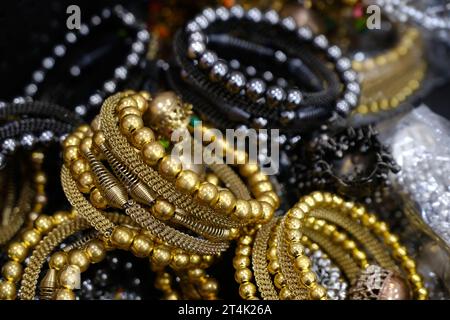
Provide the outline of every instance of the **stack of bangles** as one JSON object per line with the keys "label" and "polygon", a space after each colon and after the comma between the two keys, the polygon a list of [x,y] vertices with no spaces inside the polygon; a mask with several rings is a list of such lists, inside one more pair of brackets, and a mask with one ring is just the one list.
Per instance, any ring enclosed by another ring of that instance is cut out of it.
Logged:
{"label": "stack of bangles", "polygon": [[330,292],[314,272],[310,257],[306,253],[308,248],[323,251],[342,272],[341,277],[333,279],[337,283],[343,279],[350,284],[346,298],[355,300],[377,299],[400,300],[413,298],[421,300],[427,298],[427,292],[417,271],[415,262],[408,254],[407,249],[401,245],[397,236],[392,233],[386,223],[378,220],[375,215],[368,213],[363,206],[350,202],[330,193],[322,192],[315,192],[303,198],[283,216],[274,218],[268,223],[255,229],[251,229],[240,237],[233,262],[235,270],[235,278],[239,285],[240,296],[245,299],[256,299],[261,298],[270,300],[287,299],[314,300],[318,299],[325,300]]}

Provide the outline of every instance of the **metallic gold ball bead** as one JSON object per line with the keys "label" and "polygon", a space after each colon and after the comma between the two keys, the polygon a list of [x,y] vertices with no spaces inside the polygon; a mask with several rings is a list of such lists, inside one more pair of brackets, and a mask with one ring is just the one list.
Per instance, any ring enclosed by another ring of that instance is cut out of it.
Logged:
{"label": "metallic gold ball bead", "polygon": [[274,278],[274,282],[275,286],[279,289],[284,288],[282,287],[286,286],[286,281],[284,277],[281,273],[277,273]]}
{"label": "metallic gold ball bead", "polygon": [[172,257],[171,252],[169,247],[162,245],[160,245],[156,247],[155,246],[151,260],[153,263],[159,266],[164,266],[169,265],[172,259]]}
{"label": "metallic gold ball bead", "polygon": [[244,299],[248,299],[254,296],[255,296],[257,290],[256,286],[253,283],[249,282],[245,282],[247,283],[242,283],[239,287],[239,292],[240,296]]}
{"label": "metallic gold ball bead", "polygon": [[159,172],[163,175],[168,178],[175,178],[181,172],[182,168],[182,164],[180,160],[170,156],[171,155],[166,155],[161,161],[159,167]]}
{"label": "metallic gold ball bead", "polygon": [[172,219],[175,213],[175,207],[170,203],[165,200],[159,199],[158,198],[152,208],[152,212],[154,216],[161,220],[166,221]]}
{"label": "metallic gold ball bead", "polygon": [[76,132],[77,131],[84,133],[88,133],[92,131],[90,126],[86,124],[84,124],[79,126],[76,128]]}
{"label": "metallic gold ball bead", "polygon": [[288,217],[286,220],[285,224],[287,229],[294,230],[300,230],[301,226],[302,226],[301,221],[301,220],[296,218]]}
{"label": "metallic gold ball bead", "polygon": [[285,231],[285,235],[287,240],[292,243],[300,243],[303,235],[301,231],[299,230],[286,229]]}
{"label": "metallic gold ball bead", "polygon": [[111,237],[111,241],[113,245],[121,249],[128,249],[131,245],[133,241],[134,234],[132,230],[124,226],[117,226],[112,233]]}
{"label": "metallic gold ball bead", "polygon": [[316,274],[314,272],[310,271],[306,271],[301,274],[301,281],[307,288],[311,288],[313,284],[315,284],[317,280]]}
{"label": "metallic gold ball bead", "polygon": [[379,221],[375,223],[374,228],[376,234],[382,234],[388,231],[388,226],[385,222],[381,221]]}
{"label": "metallic gold ball bead", "polygon": [[190,258],[188,254],[184,253],[175,253],[173,256],[171,264],[172,268],[177,269],[182,269],[186,268],[189,264],[190,262]]}
{"label": "metallic gold ball bead", "polygon": [[141,150],[143,146],[147,144],[155,141],[155,136],[153,130],[147,127],[143,127],[133,132],[131,139],[132,144],[137,148]]}
{"label": "metallic gold ball bead", "polygon": [[165,272],[163,273],[158,275],[155,282],[155,286],[156,288],[161,290],[168,289],[171,287],[172,282],[172,278],[169,273]]}
{"label": "metallic gold ball bead", "polygon": [[91,122],[91,127],[94,132],[97,131],[99,131],[101,128],[101,122],[100,115],[96,115],[94,119]]}
{"label": "metallic gold ball bead", "polygon": [[334,225],[328,225],[328,224],[324,226],[323,231],[324,235],[329,236],[333,234],[336,230],[336,226]]}
{"label": "metallic gold ball bead", "polygon": [[61,272],[59,273],[59,277],[58,281],[61,286],[67,289],[80,289],[81,283],[81,269],[76,265],[67,265],[61,269]]}
{"label": "metallic gold ball bead", "polygon": [[271,197],[266,195],[260,195],[256,197],[257,201],[261,203],[264,202],[268,204],[274,208],[276,208],[276,204],[275,200]]}
{"label": "metallic gold ball bead", "polygon": [[345,240],[343,243],[343,245],[344,249],[348,250],[352,250],[356,248],[356,243],[352,240]]}
{"label": "metallic gold ball bead", "polygon": [[292,217],[293,218],[300,219],[300,220],[304,218],[305,216],[305,215],[304,211],[299,208],[295,207],[293,207],[287,212],[286,216]]}
{"label": "metallic gold ball bead", "polygon": [[85,138],[81,140],[81,142],[79,146],[80,151],[85,155],[86,155],[91,152],[92,152],[92,138],[90,137],[85,137]]}
{"label": "metallic gold ball bead", "polygon": [[259,183],[264,182],[269,182],[269,179],[267,175],[262,172],[259,171],[254,173],[248,178],[248,183],[251,188],[255,186]]}
{"label": "metallic gold ball bead", "polygon": [[23,242],[26,247],[31,248],[29,247],[34,247],[38,244],[41,239],[41,235],[40,234],[37,230],[33,229],[23,232],[22,237],[21,237]]}
{"label": "metallic gold ball bead", "polygon": [[102,241],[98,240],[91,240],[86,244],[85,251],[91,263],[97,263],[102,261],[106,256],[106,250],[105,246]]}
{"label": "metallic gold ball bead", "polygon": [[137,104],[136,100],[131,97],[126,97],[121,99],[116,107],[116,112],[119,113],[120,113],[120,111],[128,107],[133,107],[137,108]]}
{"label": "metallic gold ball bead", "polygon": [[219,192],[217,188],[214,184],[207,182],[202,182],[199,187],[198,191],[196,195],[197,197],[202,203],[207,204],[214,205],[217,201],[219,197]]}
{"label": "metallic gold ball bead", "polygon": [[143,97],[148,101],[150,101],[152,98],[151,94],[149,92],[145,91],[139,91],[139,94]]}
{"label": "metallic gold ball bead", "polygon": [[402,265],[406,270],[411,271],[415,271],[416,269],[416,265],[415,261],[408,257],[405,257],[402,263]]}
{"label": "metallic gold ball bead", "polygon": [[384,235],[384,240],[387,245],[393,245],[399,242],[399,238],[396,235],[388,233]]}
{"label": "metallic gold ball bead", "polygon": [[128,115],[120,119],[120,129],[123,135],[130,135],[135,131],[143,127],[144,125],[142,117],[134,115]]}
{"label": "metallic gold ball bead", "polygon": [[151,166],[153,166],[157,164],[165,155],[165,149],[159,142],[156,141],[145,144],[142,149],[142,156],[145,163]]}
{"label": "metallic gold ball bead", "polygon": [[0,300],[14,300],[16,297],[16,286],[14,283],[7,281],[0,281]]}
{"label": "metallic gold ball bead", "polygon": [[189,262],[190,264],[195,266],[196,265],[200,264],[202,261],[202,257],[200,255],[196,254],[190,254],[189,258]]}
{"label": "metallic gold ball bead", "polygon": [[242,268],[244,269],[238,269],[235,273],[234,277],[236,282],[240,284],[245,282],[249,282],[252,278],[253,276],[251,270],[247,268]]}
{"label": "metallic gold ball bead", "polygon": [[165,294],[163,300],[167,300],[171,301],[180,300],[181,297],[180,296],[177,292],[173,291],[172,291],[169,293]]}
{"label": "metallic gold ball bead", "polygon": [[396,248],[395,248],[393,252],[393,255],[395,258],[402,259],[407,256],[408,253],[407,250],[404,246],[400,246]]}
{"label": "metallic gold ball bead", "polygon": [[183,192],[190,194],[194,192],[199,188],[200,182],[199,176],[194,172],[190,170],[184,170],[177,176],[175,186]]}
{"label": "metallic gold ball bead", "polygon": [[125,107],[127,108],[123,108],[119,113],[119,119],[121,119],[127,116],[128,115],[132,115],[140,117],[142,117],[142,115],[138,108],[132,107]]}
{"label": "metallic gold ball bead", "polygon": [[75,249],[70,252],[68,258],[69,264],[78,266],[82,272],[86,271],[88,269],[90,262],[90,260],[86,252],[80,249]]}
{"label": "metallic gold ball bead", "polygon": [[79,189],[82,193],[89,193],[95,186],[95,179],[93,173],[89,171],[87,171],[83,173],[77,178],[77,185]]}
{"label": "metallic gold ball bead", "polygon": [[249,235],[246,235],[244,236],[239,239],[239,244],[244,245],[251,245],[253,241],[253,237]]}
{"label": "metallic gold ball bead", "polygon": [[19,281],[22,275],[23,268],[21,264],[19,262],[13,261],[9,261],[3,265],[2,270],[2,274],[6,280],[15,283]]}
{"label": "metallic gold ball bead", "polygon": [[58,289],[56,292],[55,299],[58,300],[75,300],[76,298],[76,297],[73,291],[69,289]]}
{"label": "metallic gold ball bead", "polygon": [[138,234],[140,235],[135,236],[130,248],[133,254],[138,257],[145,257],[149,256],[152,250],[153,250],[154,244],[152,240],[147,236],[143,234]]}
{"label": "metallic gold ball bead", "polygon": [[295,262],[294,264],[297,269],[303,272],[304,271],[309,271],[309,270],[311,266],[311,260],[305,255],[301,256],[299,256],[295,258]]}
{"label": "metallic gold ball bead", "polygon": [[8,250],[8,254],[9,258],[17,262],[23,262],[27,256],[28,252],[28,251],[26,247],[23,243],[18,242],[14,242],[9,246]]}
{"label": "metallic gold ball bead", "polygon": [[75,135],[71,134],[63,141],[63,145],[65,149],[66,148],[72,146],[78,146],[81,140],[80,138]]}
{"label": "metallic gold ball bead", "polygon": [[253,192],[256,196],[262,195],[262,194],[273,190],[273,186],[272,186],[271,182],[267,181],[261,181],[263,182],[259,182],[252,187],[251,188]]}
{"label": "metallic gold ball bead", "polygon": [[279,270],[280,266],[278,261],[276,260],[274,260],[269,263],[267,268],[270,273],[273,274],[277,273]]}
{"label": "metallic gold ball bead", "polygon": [[269,204],[265,202],[260,202],[262,209],[262,217],[261,222],[265,223],[266,222],[270,221],[273,217],[275,212],[274,207]]}
{"label": "metallic gold ball bead", "polygon": [[212,296],[216,294],[217,293],[219,289],[219,286],[218,281],[212,278],[207,278],[206,281],[201,284],[199,290],[201,295],[207,298]]}
{"label": "metallic gold ball bead", "polygon": [[63,156],[65,163],[70,163],[82,157],[77,146],[69,146],[64,149]]}
{"label": "metallic gold ball bead", "polygon": [[289,300],[293,299],[293,294],[286,285],[285,287],[282,287],[279,293],[279,296],[281,300]]}
{"label": "metallic gold ball bead", "polygon": [[87,136],[88,135],[79,131],[76,131],[71,134],[79,138],[80,140]]}
{"label": "metallic gold ball bead", "polygon": [[61,223],[65,222],[70,218],[70,214],[68,212],[64,211],[58,211],[52,216],[53,222],[56,225],[62,224]]}
{"label": "metallic gold ball bead", "polygon": [[231,213],[234,208],[236,204],[236,198],[233,194],[233,193],[228,190],[223,190],[219,191],[219,196],[218,201],[214,204],[214,208],[225,213]]}
{"label": "metallic gold ball bead", "polygon": [[131,96],[137,103],[137,107],[142,114],[146,112],[148,108],[148,104],[147,99],[140,94],[135,94]]}
{"label": "metallic gold ball bead", "polygon": [[259,201],[252,199],[247,201],[249,202],[251,209],[250,211],[251,219],[256,220],[260,220],[262,217],[263,212],[262,211],[262,207]]}
{"label": "metallic gold ball bead", "polygon": [[214,261],[214,256],[210,255],[203,255],[202,258],[203,262],[207,265],[209,265],[213,263]]}
{"label": "metallic gold ball bead", "polygon": [[237,255],[250,256],[252,251],[252,250],[251,246],[245,245],[240,245],[236,248],[235,253]]}
{"label": "metallic gold ball bead", "polygon": [[215,174],[209,173],[208,173],[205,178],[206,181],[216,186],[218,186],[220,184],[220,180],[219,179]]}
{"label": "metallic gold ball bead", "polygon": [[362,251],[358,249],[356,249],[356,248],[352,250],[352,253],[353,257],[360,261],[365,261],[367,258],[366,254]]}
{"label": "metallic gold ball bead", "polygon": [[89,170],[90,169],[89,165],[87,161],[81,158],[71,163],[70,168],[71,174],[76,178],[81,174]]}
{"label": "metallic gold ball bead", "polygon": [[278,257],[277,252],[277,248],[275,247],[271,247],[267,250],[266,255],[267,257],[270,261],[277,260]]}
{"label": "metallic gold ball bead", "polygon": [[326,299],[327,295],[327,291],[324,287],[320,285],[316,285],[310,292],[310,295],[311,299],[316,300],[321,300]]}
{"label": "metallic gold ball bead", "polygon": [[190,269],[188,270],[188,274],[189,278],[194,280],[205,276],[205,270],[200,268],[196,268],[194,269]]}
{"label": "metallic gold ball bead", "polygon": [[240,230],[237,228],[231,228],[228,230],[229,234],[228,232],[228,237],[230,240],[234,240],[238,238],[239,238],[240,234]]}
{"label": "metallic gold ball bead", "polygon": [[103,209],[107,208],[108,204],[107,200],[105,199],[98,188],[93,188],[90,194],[90,201],[93,206],[98,209]]}
{"label": "metallic gold ball bead", "polygon": [[288,249],[290,254],[295,258],[301,256],[303,256],[305,252],[305,249],[303,245],[299,243],[290,243]]}
{"label": "metallic gold ball bead", "polygon": [[416,293],[418,301],[419,300],[426,300],[428,297],[428,292],[426,288],[422,287],[423,288],[418,289]]}
{"label": "metallic gold ball bead", "polygon": [[49,267],[52,269],[59,270],[66,266],[68,263],[68,254],[65,252],[61,251],[59,252],[55,252],[50,258],[49,263]]}
{"label": "metallic gold ball bead", "polygon": [[277,194],[273,191],[268,191],[270,192],[266,192],[261,195],[264,196],[269,196],[273,199],[275,203],[275,207],[279,207],[280,203],[280,199]]}
{"label": "metallic gold ball bead", "polygon": [[238,199],[236,202],[235,207],[232,214],[236,218],[240,220],[248,220],[252,217],[251,214],[251,207],[250,203],[246,200]]}
{"label": "metallic gold ball bead", "polygon": [[255,163],[250,163],[240,166],[239,171],[240,175],[244,177],[249,177],[259,171],[259,168],[257,164]]}
{"label": "metallic gold ball bead", "polygon": [[372,214],[365,214],[361,219],[362,224],[365,226],[370,226],[374,225],[377,221],[376,217]]}
{"label": "metallic gold ball bead", "polygon": [[241,255],[236,255],[233,259],[233,267],[236,269],[241,269],[249,267],[251,262],[249,257]]}
{"label": "metallic gold ball bead", "polygon": [[38,184],[42,184],[40,185],[46,184],[47,180],[47,178],[45,174],[41,172],[39,172],[35,174],[34,178],[34,182]]}
{"label": "metallic gold ball bead", "polygon": [[94,147],[99,151],[103,150],[102,149],[102,146],[105,144],[106,140],[106,138],[103,132],[101,131],[97,131],[92,138]]}

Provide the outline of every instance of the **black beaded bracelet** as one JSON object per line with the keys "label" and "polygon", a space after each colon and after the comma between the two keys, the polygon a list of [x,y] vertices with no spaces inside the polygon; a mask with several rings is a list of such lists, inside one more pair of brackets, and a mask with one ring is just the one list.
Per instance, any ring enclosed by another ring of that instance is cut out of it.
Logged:
{"label": "black beaded bracelet", "polygon": [[[65,35],[65,40],[61,43],[54,46],[52,54],[42,59],[42,63],[41,67],[32,73],[32,79],[30,83],[25,86],[23,97],[18,97],[14,98],[13,102],[18,103],[23,103],[29,98],[37,98],[41,100],[55,101],[55,96],[58,92],[57,88],[49,88],[46,92],[42,92],[41,88],[45,82],[47,76],[78,41],[84,39],[90,34],[92,30],[102,25],[108,20],[115,19],[119,22],[121,26],[131,30],[135,35],[129,44],[125,43],[130,48],[123,63],[115,68],[112,72],[113,74],[111,78],[103,82],[100,88],[93,90],[94,93],[90,95],[86,102],[75,105],[73,110],[80,116],[85,116],[91,108],[100,106],[104,98],[116,91],[117,87],[127,79],[131,71],[139,66],[145,59],[146,48],[150,38],[150,35],[144,26],[137,22],[134,15],[126,10],[122,6],[118,5],[112,9],[108,8],[103,9],[100,14],[92,16],[87,23],[81,24],[80,30],[70,31]],[[81,56],[77,63],[70,68],[70,72],[73,77],[79,77],[82,69],[83,65],[92,63],[92,58],[100,53],[95,51],[91,56]],[[62,97],[66,97],[74,89],[65,87],[62,83],[63,89],[59,90]],[[103,51],[109,49],[105,47]]]}

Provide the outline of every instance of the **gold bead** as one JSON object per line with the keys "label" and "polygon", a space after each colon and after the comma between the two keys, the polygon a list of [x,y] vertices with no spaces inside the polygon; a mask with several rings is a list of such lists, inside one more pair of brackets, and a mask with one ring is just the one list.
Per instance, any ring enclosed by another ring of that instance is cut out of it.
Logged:
{"label": "gold bead", "polygon": [[124,226],[117,226],[112,233],[111,237],[111,241],[113,245],[121,249],[128,249],[131,245],[132,244],[134,235],[132,230]]}
{"label": "gold bead", "polygon": [[56,252],[53,254],[52,255],[49,261],[49,267],[52,269],[59,270],[66,266],[68,263],[68,255],[66,252],[60,251],[61,252]]}
{"label": "gold bead", "polygon": [[120,129],[123,135],[129,135],[131,134],[135,131],[143,127],[144,125],[142,118],[142,117],[134,115],[128,115],[123,118],[120,119]]}
{"label": "gold bead", "polygon": [[262,207],[259,201],[252,199],[248,201],[251,207],[250,213],[251,215],[251,219],[255,220],[259,220],[262,218],[263,210],[262,212]]}
{"label": "gold bead", "polygon": [[365,226],[370,226],[374,225],[377,221],[376,217],[372,214],[365,214],[361,219],[362,224]]}
{"label": "gold bead", "polygon": [[190,258],[188,254],[184,253],[175,253],[173,256],[171,264],[172,268],[176,269],[182,269],[186,268],[189,264],[190,262]]}
{"label": "gold bead", "polygon": [[58,300],[75,300],[76,298],[76,297],[73,291],[69,289],[58,289],[56,292],[55,299]]}
{"label": "gold bead", "polygon": [[21,264],[19,262],[13,261],[7,261],[2,268],[2,274],[6,280],[15,283],[19,281],[22,275],[23,268]]}
{"label": "gold bead", "polygon": [[208,173],[205,178],[206,182],[208,182],[216,186],[218,186],[220,184],[220,180],[219,179],[215,174],[209,173]]}
{"label": "gold bead", "polygon": [[7,281],[0,281],[0,300],[14,300],[16,297],[16,287],[14,283]]}
{"label": "gold bead", "polygon": [[399,246],[399,247],[394,249],[393,254],[394,257],[400,259],[402,259],[407,256],[408,253],[406,248],[403,246]]}
{"label": "gold bead", "polygon": [[89,171],[86,171],[79,176],[77,180],[77,184],[79,189],[82,193],[89,193],[95,186],[95,179],[93,173]]}
{"label": "gold bead", "polygon": [[248,178],[248,183],[251,188],[255,186],[259,183],[264,182],[268,182],[269,180],[268,176],[262,172],[259,171],[254,173]]}
{"label": "gold bead", "polygon": [[86,137],[80,141],[82,142],[80,143],[79,148],[82,153],[82,154],[86,155],[92,151],[92,138],[90,137]]}
{"label": "gold bead", "polygon": [[258,196],[257,197],[257,201],[261,203],[264,202],[268,204],[272,207],[274,208],[276,207],[276,203],[274,199],[271,197],[267,195],[260,195]]}
{"label": "gold bead", "polygon": [[293,298],[293,294],[292,293],[287,286],[283,287],[282,287],[279,293],[279,296],[281,300],[289,300]]}
{"label": "gold bead", "polygon": [[107,208],[108,204],[107,200],[105,199],[98,188],[93,188],[90,194],[90,201],[93,206],[98,209],[103,209]]}
{"label": "gold bead", "polygon": [[306,271],[301,274],[301,281],[307,288],[311,288],[313,284],[315,284],[317,279],[315,273],[311,271]]}
{"label": "gold bead", "polygon": [[90,167],[89,166],[88,162],[85,160],[80,158],[80,159],[73,161],[70,167],[71,174],[76,178],[81,174],[89,170]]}
{"label": "gold bead", "polygon": [[260,202],[262,209],[262,219],[261,221],[265,223],[266,222],[270,221],[273,217],[275,209],[269,204],[265,202]]}
{"label": "gold bead", "polygon": [[63,142],[64,149],[65,148],[72,146],[78,146],[81,140],[80,138],[72,134],[70,134]]}
{"label": "gold bead", "polygon": [[269,247],[266,253],[266,256],[269,261],[273,261],[278,259],[277,252],[277,248],[275,247]]}
{"label": "gold bead", "polygon": [[356,248],[356,243],[352,240],[345,240],[343,243],[343,245],[344,249],[348,250],[352,250]]}
{"label": "gold bead", "polygon": [[85,252],[83,250],[79,249],[75,249],[70,252],[68,256],[68,260],[70,265],[75,265],[79,267],[81,272],[83,272],[87,270],[89,266],[90,262],[89,258]]}
{"label": "gold bead", "polygon": [[232,192],[228,190],[222,190],[220,191],[219,192],[219,196],[218,201],[214,204],[214,208],[225,213],[230,213],[234,208],[236,204],[236,199]]}
{"label": "gold bead", "polygon": [[286,281],[284,277],[281,273],[277,273],[274,278],[274,283],[277,288],[280,289],[286,285]]}
{"label": "gold bead", "polygon": [[249,257],[241,255],[236,255],[233,259],[233,267],[236,269],[241,269],[246,268],[250,266],[250,261]]}
{"label": "gold bead", "polygon": [[245,200],[239,199],[237,201],[236,199],[236,204],[233,212],[233,216],[238,219],[241,220],[247,220],[251,218],[251,206],[249,202]]}
{"label": "gold bead", "polygon": [[211,205],[214,205],[217,201],[219,197],[219,192],[217,188],[214,184],[207,182],[202,182],[199,187],[198,191],[196,195],[200,202]]}
{"label": "gold bead", "polygon": [[102,241],[98,240],[91,240],[86,244],[85,251],[91,263],[97,263],[102,261],[106,256],[106,250],[105,246]]}
{"label": "gold bead", "polygon": [[332,236],[332,240],[337,243],[341,243],[345,241],[347,239],[347,235],[341,232],[337,231],[335,231]]}
{"label": "gold bead", "polygon": [[68,220],[69,219],[69,215],[68,212],[62,211],[58,211],[52,216],[53,222],[56,225],[58,225]]}
{"label": "gold bead", "polygon": [[183,192],[190,194],[194,192],[198,189],[200,184],[200,180],[197,174],[194,172],[190,170],[184,170],[177,176],[175,186]]}
{"label": "gold bead", "polygon": [[70,163],[82,157],[77,146],[69,146],[64,149],[63,156],[65,163]]}
{"label": "gold bead", "polygon": [[180,160],[170,156],[171,155],[166,155],[161,161],[159,167],[159,172],[163,175],[168,178],[174,178],[181,172],[182,168],[182,164]]}
{"label": "gold bead", "polygon": [[91,122],[91,127],[94,132],[97,131],[99,131],[101,128],[101,122],[100,115],[96,115],[94,119]]}
{"label": "gold bead", "polygon": [[304,255],[305,249],[303,245],[299,243],[290,243],[289,246],[289,253],[295,258]]}
{"label": "gold bead", "polygon": [[172,279],[169,273],[168,273],[165,272],[158,275],[155,282],[155,286],[156,288],[161,290],[170,289],[172,283]]}
{"label": "gold bead", "polygon": [[217,293],[219,288],[219,284],[218,283],[215,279],[211,278],[207,278],[206,281],[201,284],[199,290],[201,295],[207,298],[210,297],[211,297]]}
{"label": "gold bead", "polygon": [[102,150],[102,146],[105,144],[106,140],[104,133],[101,131],[99,131],[95,133],[92,139],[93,140],[93,144],[98,151],[100,151]]}
{"label": "gold bead", "polygon": [[203,262],[207,265],[209,265],[213,263],[214,261],[214,256],[210,255],[203,255],[202,258]]}
{"label": "gold bead", "polygon": [[189,263],[192,265],[197,265],[201,263],[202,261],[202,259],[200,255],[196,254],[190,254],[189,259]]}
{"label": "gold bead", "polygon": [[119,113],[119,119],[121,119],[127,116],[128,115],[132,115],[140,117],[142,117],[142,115],[138,108],[134,107],[125,107],[127,108],[123,108]]}
{"label": "gold bead", "polygon": [[152,97],[151,96],[149,92],[145,91],[141,91],[138,93],[148,101],[150,101]]}
{"label": "gold bead", "polygon": [[158,142],[157,141],[153,141],[144,145],[142,149],[142,154],[144,162],[149,165],[152,166],[156,165],[165,155],[165,150],[163,146]]}
{"label": "gold bead", "polygon": [[366,254],[362,251],[358,249],[357,250],[356,248],[352,250],[352,254],[354,257],[355,258],[360,261],[365,261],[367,258]]}
{"label": "gold bead", "polygon": [[134,239],[131,245],[131,250],[134,255],[138,257],[148,257],[153,249],[154,245],[152,239],[147,236],[143,234],[138,234]]}
{"label": "gold bead", "polygon": [[285,222],[286,228],[292,230],[300,230],[301,226],[302,226],[301,221],[301,220],[296,218],[288,217]]}
{"label": "gold bead", "polygon": [[37,230],[33,229],[25,231],[22,235],[22,240],[24,245],[29,248],[31,247],[35,247],[39,242],[41,240],[41,236],[39,232]]}
{"label": "gold bead", "polygon": [[273,186],[272,186],[271,182],[267,181],[261,181],[263,182],[259,182],[256,184],[251,188],[253,192],[256,196],[258,196],[262,195],[262,194],[273,190]]}
{"label": "gold bead", "polygon": [[198,279],[205,276],[205,270],[204,270],[200,268],[197,268],[193,269],[189,269],[188,271],[188,275],[190,279]]}
{"label": "gold bead", "polygon": [[81,284],[81,269],[76,265],[68,265],[63,268],[59,274],[59,283],[63,288],[70,289],[79,289]]}
{"label": "gold bead", "polygon": [[155,136],[153,130],[147,127],[142,127],[134,132],[131,139],[132,144],[137,148],[141,150],[143,146],[147,144],[155,141]]}
{"label": "gold bead", "polygon": [[257,290],[256,286],[252,283],[251,282],[247,282],[242,284],[239,286],[239,292],[240,296],[244,299],[248,299],[254,296],[255,296]]}
{"label": "gold bead", "polygon": [[295,207],[293,207],[287,212],[286,216],[302,220],[305,216],[305,215],[304,211],[299,208]]}
{"label": "gold bead", "polygon": [[417,295],[417,299],[420,300],[426,300],[428,296],[428,292],[426,288],[422,287],[423,288],[419,288],[416,293]]}
{"label": "gold bead", "polygon": [[277,194],[273,191],[268,191],[270,192],[266,192],[261,195],[263,196],[267,196],[271,197],[274,201],[275,203],[275,207],[279,207],[280,203],[280,199]]}
{"label": "gold bead", "polygon": [[315,193],[314,191],[311,195],[317,204],[318,203],[324,202],[324,196],[322,192],[316,191]]}
{"label": "gold bead", "polygon": [[248,268],[244,268],[242,269],[238,269],[235,273],[234,278],[235,276],[235,281],[240,284],[245,282],[249,282],[252,278],[253,275],[252,274],[251,270]]}
{"label": "gold bead", "polygon": [[259,168],[257,164],[255,163],[250,163],[240,166],[239,171],[240,175],[241,175],[244,177],[248,177],[258,172],[259,170]]}
{"label": "gold bead", "polygon": [[9,258],[17,262],[23,262],[27,256],[28,251],[24,244],[23,244],[19,242],[14,242],[9,246],[8,253]]}
{"label": "gold bead", "polygon": [[161,245],[159,245],[154,249],[153,254],[151,260],[153,263],[159,266],[165,266],[170,264],[172,257],[170,250],[167,246]]}
{"label": "gold bead", "polygon": [[402,263],[403,267],[407,270],[411,272],[416,270],[416,265],[415,261],[408,257],[405,257]]}
{"label": "gold bead", "polygon": [[392,234],[391,234],[387,232],[387,233],[384,234],[384,240],[387,245],[393,245],[397,243],[398,243],[399,239],[396,235]]}
{"label": "gold bead", "polygon": [[116,112],[119,113],[120,113],[120,111],[128,107],[133,107],[137,108],[138,106],[136,100],[131,97],[126,97],[121,99],[116,107]]}
{"label": "gold bead", "polygon": [[301,231],[299,230],[292,230],[286,229],[285,231],[285,235],[288,241],[293,243],[297,243],[301,242],[301,239],[303,235]]}
{"label": "gold bead", "polygon": [[316,285],[310,292],[310,295],[311,299],[316,300],[321,300],[326,299],[327,295],[327,291],[324,287],[320,285]]}
{"label": "gold bead", "polygon": [[136,102],[137,103],[137,107],[142,114],[146,112],[148,108],[148,104],[147,99],[140,94],[135,94],[131,96]]}
{"label": "gold bead", "polygon": [[76,131],[71,134],[79,138],[80,140],[87,136],[88,135],[79,131]]}
{"label": "gold bead", "polygon": [[270,273],[273,274],[277,273],[280,267],[279,262],[277,260],[273,260],[268,264],[267,268]]}
{"label": "gold bead", "polygon": [[299,270],[303,272],[305,271],[309,271],[309,270],[311,266],[311,262],[309,258],[305,255],[303,255],[295,258],[295,267]]}
{"label": "gold bead", "polygon": [[250,256],[252,251],[252,248],[250,246],[246,245],[241,245],[236,248],[235,253],[237,255]]}
{"label": "gold bead", "polygon": [[82,132],[83,133],[87,133],[85,134],[92,132],[92,131],[89,125],[85,124],[81,125],[76,128],[76,131]]}
{"label": "gold bead", "polygon": [[152,212],[154,216],[163,221],[167,221],[173,218],[173,217],[175,213],[175,207],[170,203],[165,200],[159,199],[158,198],[152,208]]}

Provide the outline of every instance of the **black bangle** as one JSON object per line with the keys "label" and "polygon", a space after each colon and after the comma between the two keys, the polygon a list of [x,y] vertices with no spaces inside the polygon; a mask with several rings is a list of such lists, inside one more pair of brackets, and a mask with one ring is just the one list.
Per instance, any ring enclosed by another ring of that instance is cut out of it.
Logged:
{"label": "black bangle", "polygon": [[[122,6],[118,5],[111,9],[107,8],[103,9],[99,15],[95,15],[90,18],[88,23],[83,23],[80,29],[75,31],[69,31],[65,36],[65,41],[54,46],[52,54],[43,58],[41,67],[32,73],[32,81],[24,88],[24,97],[16,97],[13,101],[17,103],[25,102],[27,97],[36,98],[42,100],[59,101],[59,97],[65,98],[70,95],[70,92],[78,92],[64,85],[58,96],[58,86],[62,84],[57,84],[44,92],[41,90],[46,79],[47,74],[54,69],[56,65],[79,40],[87,37],[90,33],[92,29],[97,28],[107,20],[114,18],[118,20],[121,26],[131,30],[135,35],[129,46],[131,50],[127,53],[125,61],[114,69],[112,77],[106,81],[90,95],[86,102],[74,106],[73,110],[79,115],[84,117],[91,108],[100,106],[104,98],[116,91],[117,87],[128,78],[129,73],[138,66],[145,58],[146,47],[150,37],[148,32],[145,27],[137,23],[134,15],[126,10]],[[84,65],[92,63],[92,59],[101,52],[96,51],[89,56],[83,56],[78,59],[78,64],[72,66],[71,71],[72,76],[79,76]],[[112,41],[107,41],[106,46]],[[105,47],[104,50],[109,49]]]}

